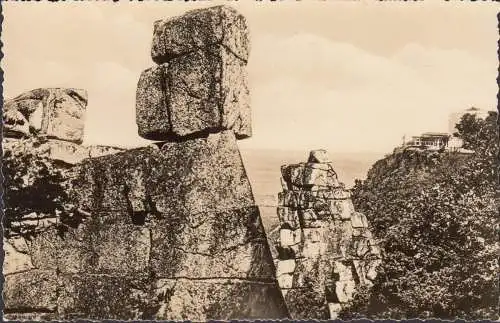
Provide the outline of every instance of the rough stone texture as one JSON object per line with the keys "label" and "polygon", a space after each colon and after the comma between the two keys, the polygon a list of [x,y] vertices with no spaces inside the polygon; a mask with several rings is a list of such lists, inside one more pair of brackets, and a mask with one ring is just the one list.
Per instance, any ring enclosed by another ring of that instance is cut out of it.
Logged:
{"label": "rough stone texture", "polygon": [[145,275],[132,275],[128,276],[118,275],[92,274],[79,273],[75,275],[62,274],[58,277],[60,281],[58,304],[58,314],[60,319],[118,319],[125,320],[129,318],[143,319],[147,319],[151,317],[151,309],[148,296],[150,292],[149,287],[151,283],[151,279]]}
{"label": "rough stone texture", "polygon": [[158,310],[157,319],[168,320],[190,320],[205,321],[212,318],[218,318],[222,320],[228,320],[244,318],[248,319],[277,318],[283,317],[276,313],[283,313],[283,304],[272,300],[282,299],[280,291],[276,288],[275,283],[258,282],[246,280],[220,278],[208,279],[199,281],[181,278],[176,280],[164,279],[159,280],[154,291],[159,300],[160,306]]}
{"label": "rough stone texture", "polygon": [[[80,209],[91,214],[89,219],[100,218],[108,212],[113,213],[110,229],[101,228],[97,231],[102,234],[123,223],[133,223],[138,227],[144,226],[150,229],[149,249],[149,262],[137,264],[133,259],[131,267],[141,272],[150,272],[155,279],[172,282],[172,287],[167,288],[169,297],[158,303],[159,309],[150,317],[170,319],[216,319],[258,317],[287,317],[282,297],[267,298],[279,291],[275,275],[275,269],[260,219],[258,208],[254,206],[254,201],[233,133],[228,131],[182,142],[169,142],[161,144],[159,148],[148,147],[84,161],[74,184],[74,200]],[[127,267],[118,260],[128,259],[124,253],[115,259],[106,259],[116,267],[108,272],[119,273],[118,267]],[[130,237],[124,237],[124,242],[117,241],[109,250],[116,250],[127,241],[135,241]],[[130,255],[146,253],[136,250],[125,253]],[[100,274],[105,271],[96,266]],[[125,318],[138,318],[131,314]],[[258,300],[265,296],[267,300]]]}
{"label": "rough stone texture", "polygon": [[326,150],[314,150],[310,152],[310,153],[308,161],[310,163],[331,163],[331,159],[330,159]]}
{"label": "rough stone texture", "polygon": [[53,271],[35,269],[31,270],[5,275],[4,290],[3,288],[4,311],[8,313],[25,312],[27,308],[35,312],[39,312],[52,313],[56,311],[57,307],[57,273]]}
{"label": "rough stone texture", "polygon": [[159,64],[168,62],[172,59],[211,45],[220,45],[226,48],[240,59],[246,62],[248,59],[250,48],[250,42],[247,24],[245,18],[231,7],[223,5],[189,11],[184,15],[164,20],[155,21],[151,53],[153,61]]}
{"label": "rough stone texture", "polygon": [[35,155],[41,159],[45,159],[64,163],[70,166],[75,165],[87,158],[92,158],[112,154],[123,151],[125,150],[117,147],[105,146],[87,146],[61,140],[34,137],[21,139],[15,138],[4,138],[3,143],[4,154],[12,154],[18,156],[30,154]]}
{"label": "rough stone texture", "polygon": [[[34,313],[45,313],[44,317],[52,319],[189,319],[193,320],[251,318],[286,318],[288,314],[275,274],[275,268],[262,224],[236,143],[236,139],[231,130],[201,138],[179,142],[171,142],[85,159],[75,165],[60,165],[68,170],[68,180],[64,183],[69,187],[67,205],[73,206],[74,213],[64,216],[55,214],[48,217],[31,214],[12,222],[24,226],[31,224],[34,229],[27,235],[22,232],[6,238],[8,282],[5,289],[6,309],[12,318],[37,317]],[[20,298],[33,284],[40,299],[30,296],[24,300]],[[32,141],[20,140],[10,146],[19,152],[21,145]],[[40,158],[48,159],[53,155],[47,154]],[[94,154],[103,151],[94,148]]]}
{"label": "rough stone texture", "polygon": [[87,104],[87,95],[85,90],[76,89],[54,88],[48,88],[46,89],[37,89],[22,94],[8,101],[4,102],[4,136],[9,137],[20,137],[43,136],[79,143],[81,143],[83,138],[83,133],[85,109]]}
{"label": "rough stone texture", "polygon": [[[106,217],[95,219],[73,228],[77,223],[69,215],[78,218],[78,213],[66,214],[63,209],[52,209],[52,205],[59,205],[70,210],[74,209],[65,196],[68,189],[69,181],[79,168],[75,166],[83,160],[115,153],[124,149],[104,146],[83,146],[71,142],[43,137],[18,138],[14,133],[15,138],[9,137],[3,139],[3,171],[7,188],[4,198],[6,203],[4,229],[4,246],[5,256],[3,270],[5,277],[4,293],[5,309],[5,319],[16,320],[51,320],[60,318],[58,303],[61,299],[60,273],[79,273],[83,268],[90,273],[99,270],[111,272],[117,269],[106,265],[117,258],[128,259],[119,264],[120,270],[135,274],[142,268],[133,271],[129,268],[135,265],[130,254],[134,246],[133,239],[142,235],[125,234],[145,231],[135,228],[124,230],[114,226],[112,231],[106,229]],[[138,255],[148,260],[149,254],[139,247]],[[125,248],[116,248],[120,241]],[[104,232],[94,231],[96,227]]]}
{"label": "rough stone texture", "polygon": [[217,212],[231,209],[248,207],[254,205],[253,195],[241,160],[234,136],[230,131],[217,134],[212,134],[206,137],[182,142],[165,142],[159,149],[152,146],[130,150],[125,152],[84,161],[79,165],[80,174],[75,180],[74,202],[83,210],[90,212],[94,210],[107,211],[132,211],[136,213],[147,211],[163,213],[174,219],[190,214],[196,214],[204,212]]}
{"label": "rough stone texture", "polygon": [[158,140],[169,140],[188,136],[192,138],[231,129],[239,140],[252,136],[248,83],[246,68],[249,51],[249,38],[245,18],[228,6],[217,6],[191,11],[181,16],[155,22],[152,51],[153,60],[160,65],[149,69],[143,72],[138,82],[136,107],[139,135],[147,139]]}
{"label": "rough stone texture", "polygon": [[7,245],[13,246],[14,250],[9,247],[9,254],[20,260],[9,263],[9,270],[16,267],[24,256],[29,253],[27,249],[28,243],[33,237],[58,224],[60,218],[70,215],[75,211],[67,199],[68,180],[72,177],[75,164],[86,158],[92,158],[96,155],[111,154],[121,150],[116,148],[103,146],[87,147],[65,141],[35,137],[21,139],[13,138],[3,138],[3,167],[4,183],[7,190],[4,196],[5,210],[4,237],[8,238]]}
{"label": "rough stone texture", "polygon": [[251,137],[251,127],[249,99],[249,94],[244,63],[237,59],[224,47],[215,45],[172,59],[169,64],[168,79],[170,92],[169,105],[171,113],[172,129],[175,134],[182,136],[198,132],[209,131],[216,129],[233,129],[238,137]]}
{"label": "rough stone texture", "polygon": [[194,137],[225,130],[233,130],[238,139],[246,138],[252,135],[248,84],[245,63],[232,54],[226,47],[219,45],[211,45],[174,58],[168,63],[147,70],[143,72],[138,82],[136,106],[139,135],[147,139],[160,140],[167,140],[178,137],[190,136]]}
{"label": "rough stone texture", "polygon": [[278,194],[279,205],[277,211],[281,226],[279,237],[276,244],[278,253],[277,275],[291,318],[296,319],[334,319],[344,304],[351,300],[357,287],[361,285],[370,286],[376,275],[376,269],[380,261],[380,251],[368,228],[368,222],[365,215],[355,211],[350,198],[350,194],[338,180],[326,151],[311,151],[308,163],[281,166],[282,174],[283,191]]}
{"label": "rough stone texture", "polygon": [[156,23],[152,50],[155,61],[166,64],[145,71],[140,78],[137,91],[137,121],[140,135],[149,139],[169,141],[126,151],[79,145],[83,134],[83,111],[87,98],[77,90],[51,89],[36,90],[12,100],[5,118],[8,125],[6,133],[11,137],[35,137],[9,140],[7,154],[9,184],[13,187],[8,193],[6,236],[6,281],[4,291],[6,317],[17,319],[86,320],[116,319],[123,320],[156,319],[177,320],[280,319],[289,316],[276,276],[276,270],[258,209],[235,140],[252,135],[245,64],[248,58],[248,36],[244,18],[228,7],[221,6],[191,12],[184,16]]}
{"label": "rough stone texture", "polygon": [[157,277],[166,278],[184,277],[197,278],[205,278],[218,277],[268,281],[272,282],[274,278],[274,266],[268,250],[265,234],[260,223],[259,213],[256,207],[239,208],[215,213],[204,213],[192,216],[204,219],[196,225],[180,219],[176,222],[161,220],[155,223],[152,240],[151,266]]}
{"label": "rough stone texture", "polygon": [[11,260],[3,266],[3,274],[6,275],[18,272],[20,272],[35,268],[34,267],[29,252],[28,246],[23,238],[19,237],[15,237],[9,240],[4,239],[4,247],[5,257]]}
{"label": "rough stone texture", "polygon": [[167,102],[167,98],[168,92],[167,88],[168,84],[166,77],[168,65],[164,64],[147,69],[142,72],[138,82],[136,94],[136,122],[138,126],[139,136],[147,139],[156,140],[161,140],[171,134],[171,125]]}

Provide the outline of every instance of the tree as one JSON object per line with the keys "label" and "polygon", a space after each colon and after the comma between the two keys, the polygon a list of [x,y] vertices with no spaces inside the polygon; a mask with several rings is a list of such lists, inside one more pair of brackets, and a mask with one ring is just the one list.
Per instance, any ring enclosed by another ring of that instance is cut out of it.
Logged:
{"label": "tree", "polygon": [[500,249],[498,241],[498,170],[496,160],[498,153],[498,136],[497,113],[492,113],[484,120],[466,114],[457,126],[458,134],[464,141],[466,148],[474,150],[474,154],[439,153],[424,151],[407,151],[391,155],[379,161],[373,166],[364,182],[356,182],[353,192],[353,201],[356,207],[368,216],[374,233],[381,241],[385,251],[383,264],[379,267],[379,274],[371,290],[360,291],[348,309],[342,313],[344,318],[363,316],[374,318],[455,318],[474,319],[483,318],[498,319],[498,253]]}
{"label": "tree", "polygon": [[22,141],[20,143],[5,150],[2,160],[2,170],[4,178],[4,231],[5,237],[21,234],[28,239],[38,231],[37,220],[48,218],[62,217],[67,212],[67,179],[68,167],[42,156],[37,150],[38,142]]}

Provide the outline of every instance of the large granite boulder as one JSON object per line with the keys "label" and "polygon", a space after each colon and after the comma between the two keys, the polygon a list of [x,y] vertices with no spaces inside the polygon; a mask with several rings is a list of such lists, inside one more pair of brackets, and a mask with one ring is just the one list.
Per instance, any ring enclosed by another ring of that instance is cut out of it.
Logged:
{"label": "large granite boulder", "polygon": [[[219,6],[204,9],[194,10],[185,15],[156,23],[153,48],[163,48],[161,57],[166,58],[156,61],[161,64],[144,71],[139,78],[136,99],[136,120],[140,136],[153,140],[170,140],[188,136],[193,137],[226,130],[232,130],[238,139],[246,138],[252,136],[251,123],[251,115],[246,67],[246,60],[248,56],[248,35],[244,18],[232,9],[225,6]],[[243,60],[241,54],[245,53]]]}
{"label": "large granite boulder", "polygon": [[[73,212],[42,228],[30,237],[26,252],[26,265],[7,274],[5,296],[10,299],[6,304],[11,318],[19,318],[21,308],[47,313],[48,317],[60,319],[156,319],[179,320],[286,318],[288,313],[275,276],[275,270],[266,237],[236,143],[236,139],[231,130],[183,142],[169,142],[84,160],[72,168],[67,201]],[[18,299],[25,289],[36,284],[34,292],[48,297]],[[56,283],[44,283],[50,276]]]}
{"label": "large granite boulder", "polygon": [[161,65],[152,67],[147,69],[141,73],[137,86],[136,95],[136,122],[138,126],[138,133],[142,138],[153,140],[161,140],[168,137],[172,134],[171,128],[170,113],[168,107],[168,93],[167,88],[168,84],[167,77],[167,67],[166,63]]}
{"label": "large granite boulder", "polygon": [[170,63],[157,66],[146,70],[142,73],[137,86],[136,119],[140,136],[153,140],[170,140],[177,137],[202,135],[207,133],[225,130],[233,130],[239,139],[251,136],[251,114],[246,70],[243,63],[237,59],[226,49],[220,46],[211,46],[173,59]]}
{"label": "large granite boulder", "polygon": [[370,286],[376,275],[376,269],[380,262],[381,256],[377,243],[373,238],[365,215],[354,210],[350,194],[339,181],[325,150],[311,151],[308,162],[282,166],[282,177],[283,191],[279,193],[279,205],[277,211],[280,223],[280,232],[277,241],[277,277],[292,319],[334,319],[346,303],[353,299],[354,291],[361,286]]}
{"label": "large granite boulder", "polygon": [[4,102],[4,136],[9,137],[22,137],[41,136],[79,143],[83,141],[84,116],[87,103],[87,95],[86,90],[61,88],[44,88],[30,91],[22,94],[10,100]]}
{"label": "large granite boulder", "polygon": [[[82,253],[77,253],[75,248],[57,249],[55,242],[61,240],[61,234],[66,231],[64,225],[73,225],[75,219],[79,214],[72,206],[67,194],[71,179],[75,173],[75,165],[84,159],[111,154],[122,150],[117,148],[102,146],[86,147],[71,142],[40,137],[30,137],[26,138],[3,138],[3,149],[2,168],[6,190],[3,197],[5,205],[4,212],[4,232],[3,239],[5,255],[3,266],[5,282],[3,293],[5,319],[50,320],[58,318],[59,285],[61,281],[56,270],[58,264],[64,264],[69,268],[85,261]],[[60,251],[56,258],[55,251]]]}
{"label": "large granite boulder", "polygon": [[193,10],[181,16],[156,21],[154,25],[154,31],[151,54],[153,61],[159,64],[166,63],[177,57],[187,54],[196,50],[214,45],[220,45],[228,50],[239,59],[246,62],[248,59],[250,48],[249,32],[245,17],[229,6],[222,5],[206,8]]}

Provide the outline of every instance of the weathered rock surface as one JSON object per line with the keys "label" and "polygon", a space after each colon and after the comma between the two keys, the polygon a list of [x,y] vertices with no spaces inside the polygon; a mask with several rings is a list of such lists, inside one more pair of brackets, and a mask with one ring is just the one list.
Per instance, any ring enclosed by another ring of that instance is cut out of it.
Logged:
{"label": "weathered rock surface", "polygon": [[[193,320],[251,318],[285,318],[288,314],[276,279],[274,266],[258,209],[255,204],[233,133],[227,131],[202,138],[180,142],[169,142],[143,148],[134,149],[96,158],[88,158],[71,167],[66,184],[68,196],[67,205],[71,205],[74,212],[63,217],[54,214],[45,225],[38,215],[26,216],[19,221],[25,224],[30,218],[34,227],[29,236],[17,232],[9,238],[8,261],[19,261],[17,266],[9,265],[4,296],[9,299],[6,308],[11,318],[25,317],[26,309],[58,319],[189,319]],[[34,292],[46,296],[39,298],[18,299],[31,284],[38,284]],[[12,247],[16,239],[25,239],[28,243],[17,251]],[[44,281],[50,276],[52,280],[47,284],[36,281],[37,277]]]}
{"label": "weathered rock surface", "polygon": [[152,56],[154,61],[161,65],[145,70],[140,77],[138,84],[136,106],[139,135],[147,139],[158,140],[169,140],[187,136],[192,138],[231,129],[239,140],[252,136],[248,84],[246,68],[249,50],[249,39],[245,18],[228,6],[218,6],[209,8],[194,10],[182,16],[156,22],[153,40]]}
{"label": "weathered rock surface", "polygon": [[69,272],[80,265],[89,265],[89,259],[83,251],[89,248],[75,236],[74,240],[62,240],[60,235],[64,230],[63,224],[72,208],[67,199],[68,181],[73,175],[74,165],[85,159],[115,153],[123,149],[103,146],[83,146],[67,141],[37,137],[19,138],[3,138],[3,171],[6,190],[4,197],[5,206],[4,237],[4,246],[5,256],[3,270],[5,281],[3,293],[5,303],[4,318],[15,320],[51,320],[59,317],[57,313],[60,288],[57,268],[64,268]]}
{"label": "weathered rock surface", "polygon": [[221,45],[227,49],[240,59],[246,62],[248,59],[250,47],[249,33],[245,18],[235,10],[230,7],[223,5],[189,11],[182,16],[174,17],[169,19],[156,21],[154,25],[154,33],[151,53],[153,61],[159,64],[168,62],[174,58],[181,56],[199,49],[213,45]]}
{"label": "weathered rock surface", "polygon": [[171,134],[171,124],[167,98],[169,92],[167,89],[168,84],[167,79],[167,63],[144,70],[141,75],[138,82],[136,94],[136,122],[138,126],[139,136],[152,140],[161,140],[167,137]]}
{"label": "weathered rock surface", "polygon": [[[140,319],[177,320],[279,319],[288,317],[288,313],[275,273],[275,268],[258,209],[235,140],[251,135],[249,97],[245,68],[248,52],[248,36],[244,18],[229,7],[220,6],[191,12],[187,15],[156,23],[152,57],[162,65],[146,70],[140,77],[136,94],[138,134],[148,139],[168,141],[126,151],[78,145],[83,134],[83,111],[70,100],[86,102],[80,92],[71,90],[37,90],[13,100],[6,115],[8,135],[24,138],[8,140],[6,154],[8,182],[12,188],[7,194],[6,229],[7,262],[4,295],[7,317],[11,319],[107,319],[136,320]],[[291,273],[291,268],[280,266]]]}
{"label": "weathered rock surface", "polygon": [[32,137],[20,139],[14,138],[4,138],[3,143],[4,155],[13,155],[17,158],[22,158],[23,155],[36,155],[37,158],[61,162],[70,165],[75,165],[87,158],[97,157],[124,151],[124,149],[116,147],[93,145],[87,146],[66,141],[54,139]]}
{"label": "weathered rock surface", "polygon": [[4,136],[9,137],[20,137],[43,136],[79,143],[81,143],[83,138],[83,133],[85,109],[87,104],[87,94],[85,90],[76,89],[54,88],[49,88],[45,89],[38,89],[27,92],[20,95],[11,100],[4,102]]}
{"label": "weathered rock surface", "polygon": [[[142,239],[142,245],[146,244],[149,251],[148,260],[128,260],[127,256],[147,253],[136,249],[116,256],[123,261],[127,260],[136,273],[150,272],[153,278],[170,283],[167,294],[157,305],[161,311],[150,314],[157,319],[218,319],[262,317],[287,317],[282,297],[269,298],[279,291],[274,272],[274,266],[260,218],[236,144],[236,139],[231,131],[183,142],[169,142],[161,144],[159,148],[148,147],[86,161],[82,163],[79,177],[75,178],[75,201],[80,209],[91,214],[87,224],[96,223],[99,227],[95,232],[116,232],[121,225],[148,229],[149,238]],[[115,259],[107,259],[109,269],[99,268],[99,261],[89,266],[100,272],[117,275],[126,265]],[[127,244],[135,247],[135,240],[123,231],[123,242],[116,240],[116,245],[101,253],[97,249],[91,253],[100,259],[111,250],[119,250]],[[258,299],[266,295],[268,307]],[[106,218],[110,226],[106,229],[102,223]],[[161,284],[156,279],[153,284]]]}
{"label": "weathered rock surface", "polygon": [[5,258],[9,259],[9,262],[4,264],[3,269],[3,274],[6,275],[31,269],[35,269],[34,268],[31,257],[30,258],[28,246],[25,240],[21,237],[14,237],[10,239],[4,239],[4,246]]}
{"label": "weathered rock surface", "polygon": [[[211,318],[222,318],[226,320],[246,318],[250,319],[275,318],[285,318],[275,313],[283,313],[284,307],[277,300],[283,299],[279,291],[273,284],[235,279],[208,279],[199,281],[181,278],[176,280],[159,280],[156,292],[162,304],[158,312],[158,318],[169,320],[194,319],[204,321]],[[196,304],[205,304],[197,307]]]}
{"label": "weathered rock surface", "polygon": [[147,139],[164,140],[190,135],[195,136],[217,131],[232,130],[239,139],[251,136],[251,113],[245,63],[238,59],[226,48],[220,45],[212,45],[172,59],[169,63],[154,67],[143,72],[138,82],[136,106],[139,135]]}
{"label": "weathered rock surface", "polygon": [[240,61],[224,47],[215,45],[172,59],[169,64],[168,77],[170,94],[169,99],[169,104],[171,115],[172,129],[175,134],[182,136],[198,132],[230,129],[234,131],[238,138],[251,137],[251,120],[247,76],[244,63]]}
{"label": "weathered rock surface", "polygon": [[206,137],[182,142],[169,142],[161,143],[161,149],[152,146],[130,150],[125,152],[85,161],[79,165],[81,169],[80,176],[75,179],[74,187],[79,187],[75,192],[75,201],[84,211],[126,211],[130,209],[136,212],[143,212],[152,209],[178,217],[188,214],[223,211],[227,209],[242,208],[254,205],[253,197],[237,147],[234,135],[230,131],[217,134],[211,134]]}
{"label": "weathered rock surface", "polygon": [[57,289],[58,284],[56,272],[47,270],[34,269],[32,270],[8,274],[4,276],[5,280],[3,293],[4,297],[4,311],[8,313],[25,312],[27,308],[34,312],[54,313],[57,309]]}
{"label": "weathered rock surface", "polygon": [[282,166],[282,174],[283,192],[279,192],[279,205],[277,211],[281,226],[277,245],[278,257],[276,274],[292,319],[334,319],[344,304],[352,299],[355,289],[361,285],[371,286],[371,282],[376,276],[376,268],[380,262],[380,251],[368,228],[368,222],[363,213],[355,212],[349,193],[339,181],[325,150],[311,152],[307,163]]}

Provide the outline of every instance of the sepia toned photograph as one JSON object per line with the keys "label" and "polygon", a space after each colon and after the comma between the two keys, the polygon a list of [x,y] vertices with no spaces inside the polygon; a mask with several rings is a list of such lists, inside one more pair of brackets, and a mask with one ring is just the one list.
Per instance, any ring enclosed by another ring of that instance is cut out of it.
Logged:
{"label": "sepia toned photograph", "polygon": [[3,72],[2,189],[3,242],[2,321],[144,320],[155,321],[261,320],[317,320],[394,319],[499,320],[499,222],[498,157],[499,151],[498,90],[500,16],[494,2],[313,1],[128,1],[2,2],[1,67]]}

